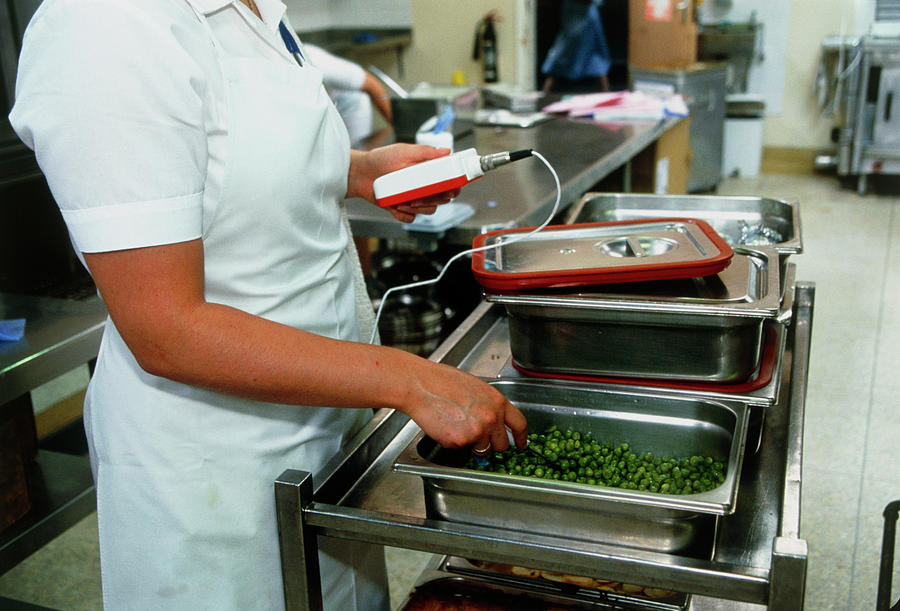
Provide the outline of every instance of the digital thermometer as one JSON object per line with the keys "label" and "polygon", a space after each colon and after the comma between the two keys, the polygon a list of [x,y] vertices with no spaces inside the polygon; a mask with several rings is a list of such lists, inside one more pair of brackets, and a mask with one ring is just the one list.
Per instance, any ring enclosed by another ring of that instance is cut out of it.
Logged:
{"label": "digital thermometer", "polygon": [[531,150],[524,150],[498,153],[480,156],[473,147],[459,152],[420,163],[386,174],[376,179],[372,185],[377,205],[385,208],[458,189],[483,175],[487,171],[508,163],[531,156]]}

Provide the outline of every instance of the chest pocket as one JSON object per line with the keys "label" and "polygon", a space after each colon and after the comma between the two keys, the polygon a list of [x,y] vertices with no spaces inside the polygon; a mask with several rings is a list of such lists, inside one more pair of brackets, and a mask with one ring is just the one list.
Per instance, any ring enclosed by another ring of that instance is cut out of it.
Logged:
{"label": "chest pocket", "polygon": [[346,189],[346,178],[349,160],[349,142],[346,131],[322,85],[321,74],[313,68],[300,68],[287,62],[256,59],[226,59],[224,68],[228,93],[228,154],[223,188],[219,204],[210,217],[209,231],[221,231],[221,227],[214,227],[222,217],[234,218],[243,212],[261,221],[266,219],[302,223],[304,230],[319,234],[339,221],[339,203]]}

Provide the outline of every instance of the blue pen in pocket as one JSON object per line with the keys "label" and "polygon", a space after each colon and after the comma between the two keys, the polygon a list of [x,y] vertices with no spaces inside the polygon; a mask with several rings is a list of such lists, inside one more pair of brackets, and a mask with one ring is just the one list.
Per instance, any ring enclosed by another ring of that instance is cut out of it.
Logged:
{"label": "blue pen in pocket", "polygon": [[301,68],[304,64],[304,58],[299,46],[283,21],[279,23],[279,31],[283,41],[287,49]]}

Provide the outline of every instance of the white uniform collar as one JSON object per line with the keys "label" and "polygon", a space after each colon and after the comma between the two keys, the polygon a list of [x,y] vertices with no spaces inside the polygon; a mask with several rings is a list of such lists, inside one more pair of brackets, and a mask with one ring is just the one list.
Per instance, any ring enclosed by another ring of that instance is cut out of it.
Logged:
{"label": "white uniform collar", "polygon": [[[279,0],[254,0],[260,12],[263,21],[270,30],[276,30],[286,10],[285,4]],[[198,11],[205,15],[212,13],[230,5],[241,4],[240,0],[185,0],[190,4]]]}

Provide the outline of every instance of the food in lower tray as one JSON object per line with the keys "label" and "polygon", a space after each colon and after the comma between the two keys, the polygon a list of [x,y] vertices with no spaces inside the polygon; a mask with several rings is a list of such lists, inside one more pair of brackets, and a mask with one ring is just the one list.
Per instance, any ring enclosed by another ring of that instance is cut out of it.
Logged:
{"label": "food in lower tray", "polygon": [[488,586],[484,584],[447,579],[446,578],[416,586],[401,611],[583,611],[594,608],[592,605],[558,601],[537,593],[526,593],[505,588]]}
{"label": "food in lower tray", "polygon": [[673,596],[678,593],[669,590],[622,583],[608,580],[572,575],[499,563],[476,560],[467,560],[473,565],[481,569],[504,574],[561,583],[628,596],[641,596],[653,599],[661,599]]}
{"label": "food in lower tray", "polygon": [[656,457],[650,452],[641,454],[633,452],[629,443],[602,443],[593,439],[591,435],[569,429],[563,430],[554,425],[542,432],[529,434],[529,445],[526,449],[510,448],[507,452],[494,453],[483,459],[474,456],[466,463],[467,468],[498,473],[557,480],[666,494],[694,494],[714,489],[725,481],[725,462],[715,457],[695,455],[686,457]]}

